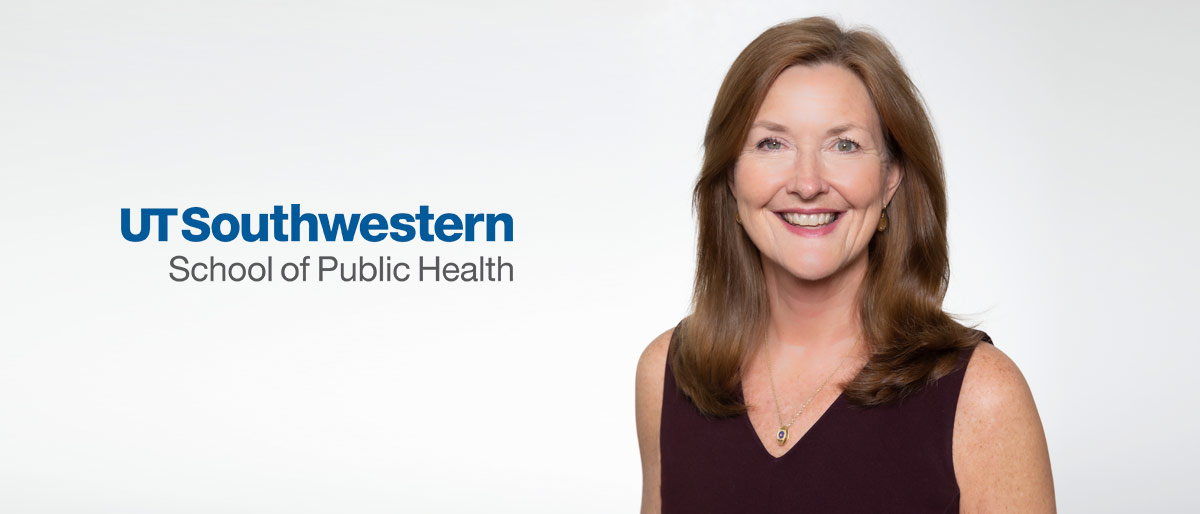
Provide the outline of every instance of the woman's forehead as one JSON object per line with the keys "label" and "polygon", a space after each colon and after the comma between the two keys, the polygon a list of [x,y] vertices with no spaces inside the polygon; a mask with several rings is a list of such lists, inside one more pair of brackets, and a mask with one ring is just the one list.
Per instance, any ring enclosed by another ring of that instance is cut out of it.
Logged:
{"label": "woman's forehead", "polygon": [[816,66],[798,65],[789,67],[781,73],[771,86],[755,118],[754,125],[773,130],[786,129],[790,132],[817,130],[824,132],[835,127],[857,129],[873,133],[879,129],[878,115],[870,95],[862,81],[850,70],[842,66],[830,64],[821,64]]}

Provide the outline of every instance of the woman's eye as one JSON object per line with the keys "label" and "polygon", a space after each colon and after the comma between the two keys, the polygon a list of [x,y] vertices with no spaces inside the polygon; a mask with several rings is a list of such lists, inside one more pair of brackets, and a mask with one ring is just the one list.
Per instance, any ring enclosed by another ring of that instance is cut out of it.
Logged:
{"label": "woman's eye", "polygon": [[841,139],[836,144],[836,149],[841,152],[849,152],[858,149],[859,145],[855,142],[851,140],[845,139]]}
{"label": "woman's eye", "polygon": [[781,150],[783,146],[782,142],[777,139],[773,138],[768,138],[763,140],[758,144],[758,148],[767,150],[772,151]]}

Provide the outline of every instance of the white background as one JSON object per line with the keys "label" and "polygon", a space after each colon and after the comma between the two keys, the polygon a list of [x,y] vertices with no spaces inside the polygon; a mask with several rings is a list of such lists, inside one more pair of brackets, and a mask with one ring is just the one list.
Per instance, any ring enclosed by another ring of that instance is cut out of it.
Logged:
{"label": "white background", "polygon": [[[4,1],[0,11],[0,511],[18,513],[633,512],[639,503],[640,473],[633,417],[634,366],[644,345],[687,313],[695,228],[689,205],[706,117],[726,68],[746,44],[770,24],[819,13],[876,28],[894,45],[928,103],[944,151],[951,203],[952,281],[945,307],[984,328],[1023,371],[1034,392],[1049,441],[1059,505],[1062,512],[1195,512],[1197,373],[1197,204],[1197,8],[1184,2],[1151,4],[1007,2],[991,7],[945,2],[598,2],[594,3],[146,2]],[[124,242],[119,231],[119,208],[203,206],[213,212],[263,212],[294,202],[311,212],[412,212],[424,203],[437,212],[509,212],[516,221],[512,243],[248,243]],[[474,258],[498,255],[515,264],[515,283],[179,284],[167,279],[167,260],[175,254],[245,261],[306,255]]]}

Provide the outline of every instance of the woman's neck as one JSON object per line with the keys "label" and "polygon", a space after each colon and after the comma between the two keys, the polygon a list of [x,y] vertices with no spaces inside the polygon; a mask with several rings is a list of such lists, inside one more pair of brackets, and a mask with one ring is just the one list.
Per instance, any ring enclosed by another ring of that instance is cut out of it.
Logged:
{"label": "woman's neck", "polygon": [[798,278],[773,262],[762,262],[770,310],[770,317],[765,342],[773,348],[779,347],[808,355],[825,355],[831,352],[840,352],[847,348],[848,340],[860,337],[861,325],[859,318],[858,291],[865,278],[867,266],[867,257],[865,251],[860,257],[838,272],[824,279],[813,281]]}

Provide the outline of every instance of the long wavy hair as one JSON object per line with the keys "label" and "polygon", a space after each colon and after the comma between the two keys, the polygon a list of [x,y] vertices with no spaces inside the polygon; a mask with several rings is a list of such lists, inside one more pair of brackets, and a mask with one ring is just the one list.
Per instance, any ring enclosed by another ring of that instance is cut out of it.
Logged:
{"label": "long wavy hair", "polygon": [[941,309],[948,282],[947,206],[944,175],[938,144],[921,96],[887,43],[870,29],[842,30],[833,20],[815,16],[771,27],[748,45],[733,63],[719,90],[704,137],[704,156],[693,199],[698,221],[697,263],[691,314],[681,322],[668,356],[679,389],[706,415],[720,417],[741,414],[746,408],[740,397],[742,364],[765,335],[770,310],[759,251],[735,220],[736,203],[727,185],[753,121],[770,86],[784,69],[794,65],[838,64],[855,73],[867,89],[881,120],[887,155],[901,166],[905,176],[887,209],[889,225],[869,242],[867,272],[858,297],[861,326],[871,357],[855,378],[843,386],[850,404],[865,407],[885,404],[907,396],[955,369],[958,350],[978,343],[981,333],[959,323]]}

